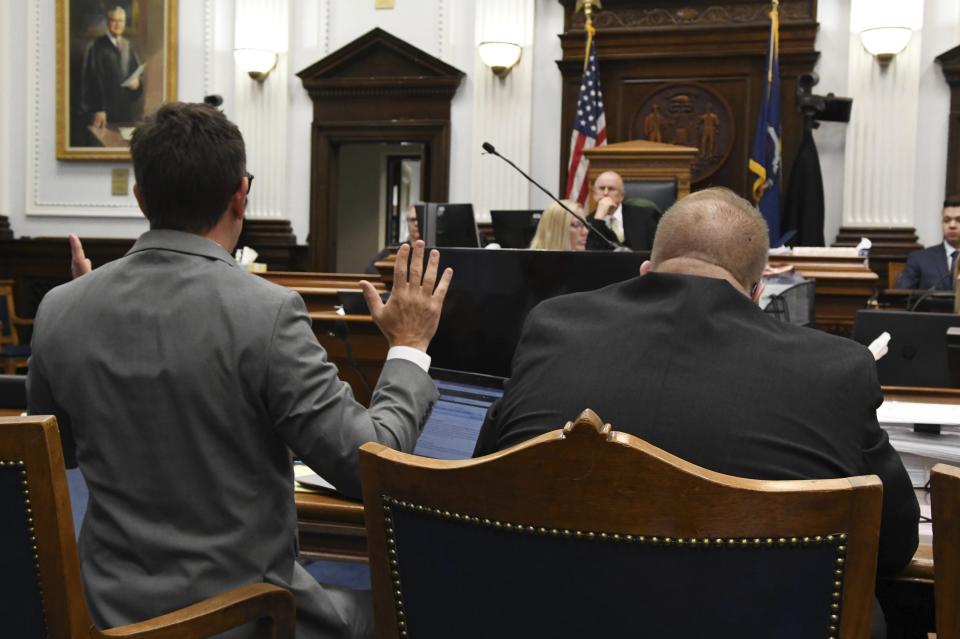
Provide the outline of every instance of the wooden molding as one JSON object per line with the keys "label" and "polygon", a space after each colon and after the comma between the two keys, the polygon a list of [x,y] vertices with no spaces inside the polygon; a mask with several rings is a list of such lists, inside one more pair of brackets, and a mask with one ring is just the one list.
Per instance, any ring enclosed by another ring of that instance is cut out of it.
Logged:
{"label": "wooden molding", "polygon": [[422,195],[427,201],[446,201],[449,183],[450,129],[450,103],[465,74],[459,70],[379,28],[375,28],[332,54],[297,73],[313,102],[310,220],[306,265],[309,270],[336,271],[339,150],[343,144],[359,142],[410,142],[423,144]]}

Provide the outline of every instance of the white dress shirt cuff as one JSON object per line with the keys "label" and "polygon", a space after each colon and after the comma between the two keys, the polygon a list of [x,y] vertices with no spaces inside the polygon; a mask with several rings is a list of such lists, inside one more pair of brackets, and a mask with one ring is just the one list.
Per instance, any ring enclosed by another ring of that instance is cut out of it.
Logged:
{"label": "white dress shirt cuff", "polygon": [[412,362],[421,368],[424,372],[428,372],[431,364],[431,358],[427,353],[411,347],[405,346],[394,346],[389,349],[386,359],[403,359]]}

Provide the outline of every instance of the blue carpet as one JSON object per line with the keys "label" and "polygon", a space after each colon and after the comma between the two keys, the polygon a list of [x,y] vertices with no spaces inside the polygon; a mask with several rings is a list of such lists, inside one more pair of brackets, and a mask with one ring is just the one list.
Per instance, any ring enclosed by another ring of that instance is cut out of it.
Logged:
{"label": "blue carpet", "polygon": [[[304,566],[317,581],[321,583],[341,586],[358,590],[371,590],[370,577],[368,565],[360,563],[320,560],[311,562],[304,562]],[[79,469],[67,469],[67,476],[75,531],[78,536],[86,508],[89,494],[83,477]]]}

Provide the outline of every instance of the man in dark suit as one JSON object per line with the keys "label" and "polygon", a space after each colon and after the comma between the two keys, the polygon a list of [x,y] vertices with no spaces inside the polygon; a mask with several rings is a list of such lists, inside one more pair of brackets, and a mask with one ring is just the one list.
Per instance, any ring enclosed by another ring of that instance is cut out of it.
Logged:
{"label": "man in dark suit", "polygon": [[134,76],[140,65],[139,58],[129,39],[123,36],[126,24],[126,12],[121,6],[115,6],[106,12],[107,33],[94,40],[89,46],[85,55],[82,70],[81,95],[81,108],[91,118],[90,122],[94,127],[102,128],[108,124],[132,123],[142,119],[142,107],[137,100],[143,94],[143,86],[140,76]]}
{"label": "man in dark suit", "polygon": [[318,343],[301,296],[240,269],[230,254],[240,235],[253,176],[248,173],[241,132],[216,109],[202,104],[168,103],[136,130],[130,147],[136,179],[134,194],[151,227],[124,257],[91,271],[78,240],[72,239],[76,279],[47,293],[35,318],[28,382],[28,404],[31,414],[56,414],[70,467],[79,465],[89,489],[89,503],[82,525],[79,548],[85,595],[95,624],[108,628],[156,616],[247,583],[268,582],[291,590],[297,601],[297,638],[363,637],[373,635],[370,594],[320,586],[298,562],[291,451],[348,495],[359,496],[358,447],[374,440],[401,450],[411,450],[438,394],[427,372],[431,360],[426,353],[452,272],[437,276],[438,253],[434,250],[424,270],[424,244],[417,241],[407,278],[408,244],[399,248],[394,288],[385,306],[369,282],[362,283],[367,302],[390,347],[368,410],[357,403]]}
{"label": "man in dark suit", "polygon": [[768,249],[767,226],[752,205],[725,189],[710,189],[688,196],[671,207],[661,220],[650,261],[644,263],[639,277],[595,291],[552,298],[538,305],[527,318],[503,398],[490,408],[474,454],[488,454],[562,426],[589,407],[617,430],[632,433],[690,462],[727,474],[756,479],[812,479],[877,474],[884,484],[878,573],[896,575],[910,560],[918,544],[918,505],[902,462],[877,422],[876,411],[883,398],[870,351],[853,341],[773,319],[757,307]]}
{"label": "man in dark suit", "polygon": [[597,204],[595,211],[587,217],[597,232],[591,231],[587,241],[587,250],[611,250],[611,245],[598,235],[598,233],[608,240],[618,242],[634,250],[651,250],[659,219],[658,211],[648,207],[638,207],[624,202],[624,184],[620,175],[612,171],[599,174],[593,185],[593,197]]}
{"label": "man in dark suit", "polygon": [[953,279],[951,275],[956,273],[956,265],[960,251],[960,196],[945,200],[942,216],[943,236],[943,243],[911,253],[908,257],[905,269],[897,278],[897,289],[916,289],[953,290]]}

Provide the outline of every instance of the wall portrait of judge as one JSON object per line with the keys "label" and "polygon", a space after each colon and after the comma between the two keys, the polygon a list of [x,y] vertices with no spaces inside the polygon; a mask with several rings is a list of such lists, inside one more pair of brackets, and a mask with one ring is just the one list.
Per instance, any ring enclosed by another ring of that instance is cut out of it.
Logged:
{"label": "wall portrait of judge", "polygon": [[177,0],[57,0],[57,105],[57,159],[80,160],[129,159],[129,142],[133,130],[146,113],[154,111],[162,104],[176,99],[176,32]]}

